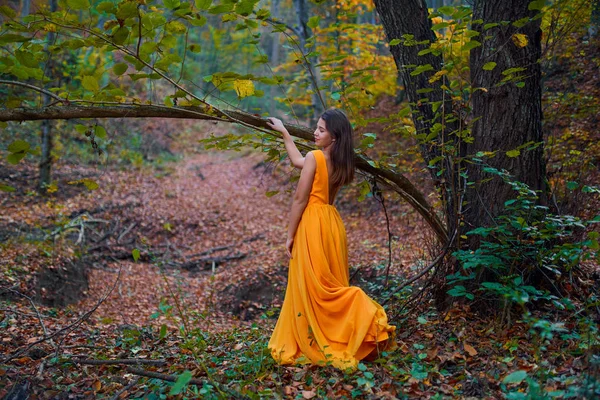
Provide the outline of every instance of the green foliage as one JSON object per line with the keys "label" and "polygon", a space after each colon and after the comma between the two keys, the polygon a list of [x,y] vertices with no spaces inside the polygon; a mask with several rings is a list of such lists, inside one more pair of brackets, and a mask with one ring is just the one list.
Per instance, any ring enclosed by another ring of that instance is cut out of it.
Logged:
{"label": "green foliage", "polygon": [[563,274],[567,274],[582,261],[597,258],[597,235],[591,233],[587,240],[578,241],[574,240],[576,234],[581,232],[595,220],[585,222],[573,216],[551,214],[546,206],[537,205],[537,194],[521,182],[512,181],[507,173],[485,166],[484,171],[502,178],[516,192],[517,198],[505,202],[505,213],[497,218],[494,225],[487,227],[480,227],[470,231],[466,235],[480,237],[480,244],[476,250],[458,250],[454,255],[462,267],[461,271],[448,276],[448,283],[454,287],[448,292],[452,296],[473,299],[474,295],[465,289],[464,282],[468,283],[471,290],[498,300],[510,305],[515,304],[524,308],[526,304],[540,300],[549,301],[560,309],[566,308],[556,295],[551,294],[542,287],[551,288],[558,284]]}

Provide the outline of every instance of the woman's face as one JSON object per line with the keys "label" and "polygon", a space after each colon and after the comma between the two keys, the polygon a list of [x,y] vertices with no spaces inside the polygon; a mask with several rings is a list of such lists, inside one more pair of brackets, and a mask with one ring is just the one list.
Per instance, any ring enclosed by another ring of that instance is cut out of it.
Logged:
{"label": "woman's face", "polygon": [[321,148],[325,148],[329,146],[333,143],[334,139],[332,134],[327,130],[325,121],[321,118],[317,122],[317,127],[314,133],[314,137],[316,146]]}

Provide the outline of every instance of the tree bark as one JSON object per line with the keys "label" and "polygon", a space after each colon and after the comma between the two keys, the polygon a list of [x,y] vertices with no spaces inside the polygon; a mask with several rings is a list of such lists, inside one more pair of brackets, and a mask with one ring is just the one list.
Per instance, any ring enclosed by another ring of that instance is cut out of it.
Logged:
{"label": "tree bark", "polygon": [[600,28],[600,0],[592,0],[592,8],[591,12],[590,25],[588,31],[590,38],[594,38],[598,35],[598,31]]}
{"label": "tree bark", "polygon": [[[452,133],[461,129],[461,120],[452,116],[452,100],[442,89],[440,85],[448,83],[444,78],[432,83],[428,82],[431,75],[443,68],[443,58],[431,53],[419,56],[420,51],[429,47],[436,39],[435,33],[431,30],[431,21],[428,17],[427,5],[424,0],[405,0],[400,8],[395,0],[375,0],[375,5],[388,40],[400,39],[401,43],[390,48],[412,110],[412,119],[418,134],[428,134],[435,123],[441,123],[443,127],[435,139],[421,143],[420,151],[429,168],[434,183],[439,190],[444,206],[447,230],[450,236],[459,226],[459,194],[462,190],[458,172],[459,165],[455,163],[456,156],[463,153],[460,143]],[[413,69],[408,66],[427,65],[433,66],[433,71],[412,76]],[[406,35],[411,35],[416,42],[428,42],[425,44],[417,45],[411,44]],[[434,113],[432,103],[440,102],[440,106]],[[418,92],[424,89],[430,91],[425,95]],[[432,160],[441,158],[441,161],[434,163]]]}
{"label": "tree bark", "polygon": [[[543,157],[542,115],[541,100],[541,70],[539,62],[541,55],[541,39],[540,18],[533,20],[519,29],[512,24],[498,26],[484,31],[484,24],[519,20],[525,17],[534,17],[537,12],[528,10],[529,1],[515,0],[496,2],[475,0],[473,20],[482,20],[482,24],[474,24],[473,29],[481,33],[482,45],[471,51],[470,60],[472,88],[486,88],[474,92],[472,98],[473,117],[475,121],[472,131],[474,141],[469,147],[469,154],[473,155],[479,152],[496,152],[495,156],[485,161],[495,168],[507,171],[517,180],[528,184],[530,188],[541,192],[540,200],[545,203],[545,165]],[[466,204],[464,219],[469,228],[492,225],[494,218],[503,212],[505,201],[515,197],[515,191],[498,177],[482,171],[480,167],[475,166],[467,171],[469,180],[476,183],[465,195]],[[525,68],[516,81],[501,82],[508,76],[504,73],[508,68]],[[517,46],[515,34],[525,34],[529,42],[523,47]],[[495,61],[496,67],[490,71],[483,70],[483,64]],[[520,148],[520,156],[508,157],[506,152]],[[528,146],[527,142],[538,146]],[[536,147],[528,151],[527,147]]]}
{"label": "tree bark", "polygon": [[[145,105],[85,106],[68,105],[47,107],[39,109],[20,108],[10,109],[0,109],[0,121],[27,121],[51,119],[108,118],[173,118],[207,120],[242,124],[246,126],[263,129],[269,129],[265,120],[253,115],[234,111],[223,111],[217,110],[217,115],[207,115],[202,107],[172,107]],[[447,233],[442,223],[438,218],[434,210],[428,203],[426,198],[409,180],[400,173],[378,166],[364,155],[355,154],[356,168],[374,176],[377,180],[393,189],[418,212],[422,215],[441,242],[445,242],[447,238]],[[313,141],[313,130],[293,125],[286,126],[291,135],[310,141]]]}
{"label": "tree bark", "polygon": [[[280,34],[277,32],[273,32],[271,35],[272,42],[271,49],[271,56],[270,60],[271,65],[275,66],[279,66],[280,42]],[[277,102],[275,100],[275,91],[280,87],[277,85],[271,85],[269,89],[269,113],[274,116],[276,113]],[[278,19],[279,11],[279,0],[271,0],[271,17],[274,19]]]}
{"label": "tree bark", "polygon": [[[43,120],[41,127],[41,152],[39,168],[39,174],[38,189],[42,194],[46,194],[49,186],[52,180],[52,158],[53,138],[52,125],[50,120]],[[49,45],[54,43],[55,36],[55,32],[49,32],[45,45],[44,46],[47,53]],[[51,70],[53,66],[52,57],[50,55],[45,67],[46,70]],[[47,106],[50,102],[50,97],[46,94],[42,95],[44,106]],[[57,0],[51,0],[50,5],[51,11],[56,11],[57,5]]]}

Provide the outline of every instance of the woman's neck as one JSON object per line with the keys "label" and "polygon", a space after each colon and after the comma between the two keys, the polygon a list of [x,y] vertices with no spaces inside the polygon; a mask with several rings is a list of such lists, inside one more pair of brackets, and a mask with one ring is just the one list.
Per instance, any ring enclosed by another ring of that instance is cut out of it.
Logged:
{"label": "woman's neck", "polygon": [[321,148],[321,149],[328,158],[330,158],[329,157],[331,153],[332,147],[333,147],[331,143],[330,145]]}

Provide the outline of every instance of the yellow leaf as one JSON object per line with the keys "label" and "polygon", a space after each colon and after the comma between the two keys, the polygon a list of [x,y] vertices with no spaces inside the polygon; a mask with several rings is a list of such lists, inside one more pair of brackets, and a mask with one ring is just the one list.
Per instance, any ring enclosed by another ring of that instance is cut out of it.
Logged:
{"label": "yellow leaf", "polygon": [[528,45],[528,37],[524,34],[516,33],[512,35],[513,44],[514,43],[517,47],[522,48]]}
{"label": "yellow leaf", "polygon": [[233,84],[236,92],[239,97],[242,98],[250,96],[254,94],[255,90],[253,82],[250,80],[235,80]]}
{"label": "yellow leaf", "polygon": [[92,386],[93,388],[96,392],[100,390],[102,385],[101,386],[101,382],[98,380],[96,380],[93,384]]}
{"label": "yellow leaf", "polygon": [[429,79],[429,83],[433,83],[439,80],[443,75],[447,74],[447,72],[446,70],[442,70],[437,72],[430,78]]}

